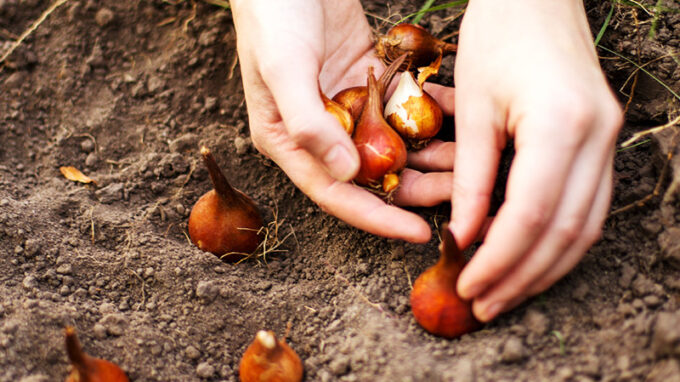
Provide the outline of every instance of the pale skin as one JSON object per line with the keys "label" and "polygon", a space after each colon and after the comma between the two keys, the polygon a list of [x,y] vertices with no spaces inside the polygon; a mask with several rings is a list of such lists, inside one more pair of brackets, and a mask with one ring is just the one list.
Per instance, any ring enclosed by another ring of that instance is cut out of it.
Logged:
{"label": "pale skin", "polygon": [[[427,88],[448,115],[455,111],[456,142],[434,142],[421,152],[409,154],[409,166],[404,172],[394,205],[388,205],[370,193],[348,182],[358,172],[358,156],[351,140],[333,117],[324,110],[318,89],[331,96],[346,87],[365,84],[367,67],[374,66],[379,74],[384,68],[373,55],[370,27],[358,0],[231,0],[238,38],[238,49],[253,142],[258,150],[275,161],[299,188],[327,212],[369,233],[420,243],[429,241],[431,234],[428,224],[415,214],[397,206],[429,206],[452,200],[452,230],[463,248],[483,234],[483,243],[459,278],[458,294],[473,301],[474,315],[486,322],[531,296],[545,290],[575,266],[598,237],[608,210],[611,190],[613,148],[622,120],[620,109],[600,69],[582,3],[576,0],[471,0],[462,23],[455,69],[456,90],[432,85]],[[509,176],[505,201],[491,225],[485,224],[501,150],[512,138],[516,153]]]}

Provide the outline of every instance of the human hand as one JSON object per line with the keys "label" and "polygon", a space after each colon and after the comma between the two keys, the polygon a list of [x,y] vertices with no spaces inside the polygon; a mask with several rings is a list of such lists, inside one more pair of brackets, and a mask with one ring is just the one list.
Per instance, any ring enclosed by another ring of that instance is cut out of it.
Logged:
{"label": "human hand", "polygon": [[[356,175],[359,165],[358,155],[351,139],[324,107],[319,94],[319,88],[330,96],[347,87],[366,84],[367,66],[374,66],[378,75],[385,69],[374,55],[370,29],[359,1],[309,0],[232,0],[231,4],[236,28],[239,57],[253,143],[258,150],[275,161],[299,188],[326,211],[359,228],[375,234],[417,242],[424,242],[430,239],[430,229],[426,222],[415,214],[387,204],[369,192],[347,182]],[[424,173],[409,169],[403,171],[399,190],[394,199],[397,204],[415,206],[434,205],[451,198],[451,155],[429,155],[428,152],[439,150],[436,143],[432,148],[412,157],[414,165],[421,170],[437,172]],[[440,101],[445,112],[453,113],[453,88],[431,87],[428,91]]]}
{"label": "human hand", "polygon": [[473,312],[481,321],[489,321],[502,311],[508,310],[527,298],[546,289],[573,268],[598,237],[609,206],[612,178],[612,164],[615,140],[622,121],[622,113],[600,69],[582,2],[578,0],[521,0],[513,1],[471,0],[462,23],[455,71],[457,148],[455,160],[452,227],[461,246],[467,247],[479,232],[487,214],[501,151],[509,138],[513,138],[516,154],[511,167],[505,199],[480,248],[460,275],[457,288],[461,297],[473,299]]}

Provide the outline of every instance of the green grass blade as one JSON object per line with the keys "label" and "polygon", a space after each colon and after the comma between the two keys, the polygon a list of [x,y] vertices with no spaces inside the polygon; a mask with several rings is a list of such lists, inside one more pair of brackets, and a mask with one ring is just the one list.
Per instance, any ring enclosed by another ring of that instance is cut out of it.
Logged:
{"label": "green grass blade", "polygon": [[609,12],[603,24],[598,33],[594,42],[595,45],[598,45],[605,32],[608,27],[614,12],[615,8],[615,2],[613,1]]}
{"label": "green grass blade", "polygon": [[468,0],[458,0],[431,7],[427,9],[416,12],[408,15],[399,20],[396,24],[399,24],[410,18],[424,13],[437,11],[442,10],[448,8],[455,7],[467,4]]}
{"label": "green grass blade", "polygon": [[680,95],[673,90],[672,88],[662,81],[657,77],[648,71],[643,67],[637,63],[619,53],[605,47],[601,45],[598,45],[599,48],[604,50],[621,58],[635,66],[636,68],[649,76],[661,85],[667,90],[675,97],[680,101]]}
{"label": "green grass blade", "polygon": [[616,153],[622,152],[633,148],[647,143],[651,141],[651,139],[647,139],[632,145],[620,148],[616,150]]}
{"label": "green grass blade", "polygon": [[431,8],[435,0],[426,0],[425,2],[418,12],[422,12],[415,16],[412,22],[412,24],[419,24],[420,21],[424,15],[426,11]]}

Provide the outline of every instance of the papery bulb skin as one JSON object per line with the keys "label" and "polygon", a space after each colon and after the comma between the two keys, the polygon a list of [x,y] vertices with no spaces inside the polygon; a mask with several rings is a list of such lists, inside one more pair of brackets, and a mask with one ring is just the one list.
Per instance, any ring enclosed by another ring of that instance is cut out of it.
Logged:
{"label": "papery bulb skin", "polygon": [[442,239],[440,260],[420,275],[414,283],[410,298],[412,311],[417,322],[427,331],[435,335],[447,338],[454,338],[475,330],[481,327],[481,323],[476,320],[472,312],[471,302],[461,299],[456,292],[456,285],[458,277],[466,262],[462,253],[458,247],[452,234],[445,224],[441,231]]}
{"label": "papery bulb skin", "polygon": [[338,121],[345,131],[351,136],[354,130],[354,119],[352,115],[345,106],[335,101],[330,99],[322,93],[321,95],[326,111],[333,115]]}
{"label": "papery bulb skin", "polygon": [[214,189],[203,195],[196,203],[192,209],[189,219],[188,227],[189,235],[193,243],[203,251],[211,252],[226,262],[237,261],[254,252],[263,240],[263,220],[254,202],[245,194],[231,187],[216,162],[209,149],[202,147],[201,153],[208,170]]}
{"label": "papery bulb skin", "polygon": [[356,121],[360,116],[368,97],[368,89],[364,86],[356,86],[354,87],[346,88],[335,95],[332,100],[343,106],[351,115],[353,120]]}
{"label": "papery bulb skin", "polygon": [[429,65],[436,60],[438,56],[451,54],[457,51],[457,45],[448,43],[438,39],[432,35],[424,28],[420,26],[407,23],[402,23],[391,28],[385,35],[378,37],[376,45],[376,55],[388,63],[391,62],[402,54],[409,54],[402,68],[403,70],[410,65],[412,67],[420,67]]}
{"label": "papery bulb skin", "polygon": [[437,134],[441,128],[443,121],[443,113],[441,108],[437,102],[426,92],[421,87],[410,72],[404,72],[394,92],[385,107],[384,115],[386,120],[402,137],[415,141],[429,140]]}
{"label": "papery bulb skin", "polygon": [[[365,104],[368,99],[368,90],[367,86],[356,86],[342,90],[333,97],[333,101],[337,102],[350,112],[354,121],[358,121],[363,110]],[[394,76],[397,72],[400,66],[404,61],[408,55],[403,55],[396,58],[393,63],[388,66],[378,80],[378,89],[380,94],[380,98],[383,99],[386,91]]]}
{"label": "papery bulb skin", "polygon": [[123,370],[112,362],[97,358],[91,357],[83,352],[73,327],[67,327],[65,330],[65,338],[67,353],[72,366],[72,370],[65,380],[65,382],[130,382]]}
{"label": "papery bulb skin", "polygon": [[406,146],[400,136],[388,125],[383,116],[382,102],[373,72],[369,67],[368,85],[369,97],[356,128],[353,140],[359,153],[360,161],[360,169],[354,181],[361,185],[376,187],[381,187],[385,174],[397,174],[405,167],[407,158]]}
{"label": "papery bulb skin", "polygon": [[303,374],[303,367],[300,358],[290,346],[286,344],[284,340],[277,340],[273,332],[261,330],[256,335],[255,339],[246,350],[240,362],[239,369],[239,375],[241,382],[298,382],[302,380]]}

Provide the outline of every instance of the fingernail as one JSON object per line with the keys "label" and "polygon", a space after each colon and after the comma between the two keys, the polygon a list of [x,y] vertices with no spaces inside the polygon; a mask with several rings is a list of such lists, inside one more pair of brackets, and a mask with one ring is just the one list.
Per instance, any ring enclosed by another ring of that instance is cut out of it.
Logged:
{"label": "fingernail", "polygon": [[355,161],[348,150],[342,145],[339,144],[332,147],[323,159],[323,161],[331,176],[343,182],[351,180],[354,175],[356,164],[355,166]]}
{"label": "fingernail", "polygon": [[506,304],[503,302],[499,302],[492,304],[482,313],[482,317],[480,317],[481,320],[486,322],[491,320],[496,316],[502,311]]}

